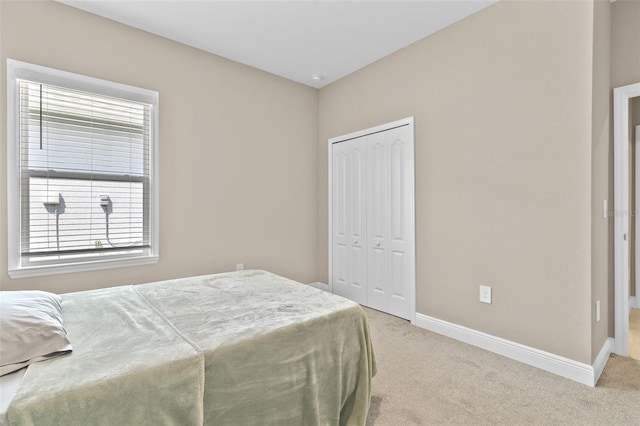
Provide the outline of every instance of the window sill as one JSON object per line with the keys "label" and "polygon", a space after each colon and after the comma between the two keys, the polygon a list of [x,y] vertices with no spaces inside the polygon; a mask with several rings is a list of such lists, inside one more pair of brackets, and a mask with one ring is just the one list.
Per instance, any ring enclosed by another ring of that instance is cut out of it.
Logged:
{"label": "window sill", "polygon": [[137,266],[158,263],[160,257],[156,255],[154,256],[147,256],[134,258],[105,260],[77,263],[54,265],[32,266],[9,269],[8,273],[11,278],[23,278],[50,275],[109,269],[123,267]]}

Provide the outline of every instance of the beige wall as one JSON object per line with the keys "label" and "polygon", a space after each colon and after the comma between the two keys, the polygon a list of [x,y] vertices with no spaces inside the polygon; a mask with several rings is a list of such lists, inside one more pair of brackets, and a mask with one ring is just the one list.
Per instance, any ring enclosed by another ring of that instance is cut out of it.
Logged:
{"label": "beige wall", "polygon": [[640,82],[640,1],[636,0],[618,0],[611,4],[611,27],[612,31],[611,36],[612,41],[611,64],[611,83],[612,87],[617,87],[629,84]]}
{"label": "beige wall", "polygon": [[[1,5],[0,49],[2,93],[0,105],[6,105],[5,61],[10,58],[155,90],[160,94],[160,261],[157,265],[26,279],[12,280],[7,275],[6,247],[7,243],[5,166],[6,162],[6,131],[1,131],[0,167],[2,171],[0,242],[2,249],[0,283],[2,289],[34,288],[62,292],[232,270],[236,263],[244,263],[246,268],[264,268],[304,282],[315,282],[317,274],[317,90],[119,24],[57,3],[49,2],[14,2],[2,0]],[[2,130],[7,118],[2,114]]]}
{"label": "beige wall", "polygon": [[[612,88],[640,82],[640,24],[640,1],[634,0],[618,0],[611,4],[611,84]],[[640,123],[640,98],[631,99],[631,130],[635,123]]]}
{"label": "beige wall", "polygon": [[[327,139],[411,115],[415,116],[416,141],[417,312],[425,314],[583,362],[591,363],[591,328],[592,148],[592,99],[593,5],[589,2],[500,2],[320,90],[318,159],[320,176],[319,268],[321,280],[327,280]],[[493,286],[493,305],[478,303],[479,284]]]}
{"label": "beige wall", "polygon": [[[594,4],[593,64],[592,101],[592,174],[591,178],[592,192],[592,239],[591,252],[592,258],[591,269],[592,289],[591,312],[592,338],[591,361],[594,361],[609,336],[609,323],[613,321],[613,311],[609,312],[609,287],[614,284],[609,278],[613,263],[609,264],[609,220],[602,216],[603,200],[607,200],[613,204],[612,194],[609,193],[609,178],[613,173],[609,166],[609,155],[611,124],[610,56],[611,46],[611,6],[609,0],[596,0]],[[596,322],[596,302],[600,300],[600,321]]]}

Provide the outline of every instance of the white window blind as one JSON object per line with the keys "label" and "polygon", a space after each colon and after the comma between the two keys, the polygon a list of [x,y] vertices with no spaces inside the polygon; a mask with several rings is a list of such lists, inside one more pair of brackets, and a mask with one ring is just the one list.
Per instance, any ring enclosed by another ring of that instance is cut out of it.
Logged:
{"label": "white window blind", "polygon": [[16,78],[19,166],[19,215],[20,227],[18,267],[23,268],[96,262],[149,256],[153,254],[153,151],[153,104],[55,85],[32,79]]}

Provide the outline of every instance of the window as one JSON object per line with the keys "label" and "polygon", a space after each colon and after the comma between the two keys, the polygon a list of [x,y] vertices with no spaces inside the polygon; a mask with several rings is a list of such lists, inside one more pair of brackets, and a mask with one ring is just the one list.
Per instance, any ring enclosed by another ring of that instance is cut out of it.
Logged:
{"label": "window", "polygon": [[157,157],[157,131],[158,93],[16,61],[8,60],[8,175],[9,235],[9,275],[19,277],[78,271],[156,262],[158,258]]}

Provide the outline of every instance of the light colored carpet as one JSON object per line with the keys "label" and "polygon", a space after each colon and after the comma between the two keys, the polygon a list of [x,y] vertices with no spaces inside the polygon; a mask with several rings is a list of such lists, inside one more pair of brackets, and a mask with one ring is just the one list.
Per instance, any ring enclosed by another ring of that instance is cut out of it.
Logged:
{"label": "light colored carpet", "polygon": [[630,316],[629,343],[629,356],[637,360],[640,360],[640,309],[633,309]]}
{"label": "light colored carpet", "polygon": [[596,387],[592,388],[414,326],[404,320],[367,308],[378,370],[373,380],[372,399],[367,425],[385,426],[432,425],[476,425],[480,424],[521,425],[640,425],[640,361],[629,358],[612,356]]}

